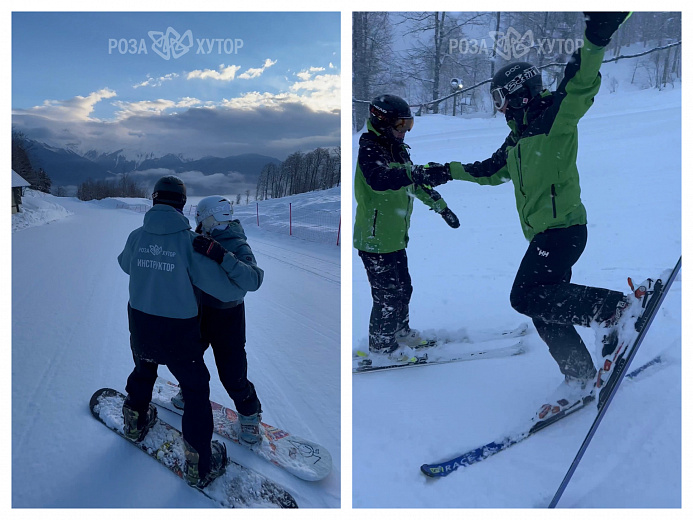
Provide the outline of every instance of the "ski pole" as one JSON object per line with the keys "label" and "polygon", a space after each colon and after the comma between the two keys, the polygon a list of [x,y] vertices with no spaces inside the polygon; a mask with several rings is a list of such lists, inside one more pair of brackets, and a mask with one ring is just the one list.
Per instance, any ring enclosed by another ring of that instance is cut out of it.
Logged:
{"label": "ski pole", "polygon": [[[627,372],[627,370],[664,299],[669,290],[681,267],[681,257],[680,257],[669,278],[657,297],[651,312],[645,321],[642,329],[638,334],[634,343],[632,351],[629,354],[619,373],[614,373],[611,377],[617,377],[615,383],[610,389],[589,431],[575,457],[569,469],[551,501],[548,507],[555,508],[572,477],[595,433],[612,400],[615,393]],[[657,280],[660,284],[662,280]],[[615,370],[619,370],[618,366]]]}

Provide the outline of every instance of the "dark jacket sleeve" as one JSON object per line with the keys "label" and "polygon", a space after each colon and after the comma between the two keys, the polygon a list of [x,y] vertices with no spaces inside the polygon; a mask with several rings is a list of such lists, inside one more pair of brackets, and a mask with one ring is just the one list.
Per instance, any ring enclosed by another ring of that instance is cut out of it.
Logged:
{"label": "dark jacket sleeve", "polygon": [[362,141],[359,148],[358,163],[365,180],[370,187],[376,191],[397,190],[401,188],[413,184],[410,176],[411,164],[391,163],[391,155],[384,146],[379,143],[372,140]]}
{"label": "dark jacket sleeve", "polygon": [[511,132],[508,136],[501,147],[489,158],[483,161],[477,161],[473,163],[463,164],[456,162],[450,162],[451,177],[456,180],[464,180],[474,182],[483,185],[498,185],[508,181],[510,177],[507,165],[507,148],[514,145],[515,141]]}

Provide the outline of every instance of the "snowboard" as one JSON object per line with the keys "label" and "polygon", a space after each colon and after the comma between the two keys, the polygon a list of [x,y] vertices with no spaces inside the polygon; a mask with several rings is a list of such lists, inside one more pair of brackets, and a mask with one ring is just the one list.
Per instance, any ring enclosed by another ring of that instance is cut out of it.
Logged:
{"label": "snowboard", "polygon": [[[332,461],[331,456],[327,449],[316,443],[291,434],[274,426],[261,422],[261,428],[264,438],[262,444],[258,447],[249,447],[250,451],[267,461],[299,478],[309,481],[317,481],[323,479],[329,475],[332,469]],[[238,413],[211,400],[214,422],[214,432],[244,447],[239,441],[238,434]],[[152,403],[182,416],[183,411],[175,407],[170,400],[178,394],[179,386],[162,378],[157,378],[154,388],[152,398]]]}
{"label": "snowboard", "polygon": [[[107,427],[169,469],[185,482],[184,475],[185,459],[182,433],[168,423],[158,419],[141,442],[134,442],[123,436],[123,426],[122,407],[125,396],[118,391],[108,388],[103,388],[94,393],[89,404],[92,415]],[[291,494],[279,485],[256,472],[229,460],[226,472],[202,489],[195,488],[222,507],[229,508],[272,507],[277,508],[297,508],[298,506]]]}

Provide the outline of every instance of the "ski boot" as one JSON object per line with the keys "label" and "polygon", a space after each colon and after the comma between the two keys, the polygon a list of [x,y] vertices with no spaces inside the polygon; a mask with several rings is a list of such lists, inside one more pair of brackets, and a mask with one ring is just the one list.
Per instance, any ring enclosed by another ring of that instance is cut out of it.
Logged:
{"label": "ski boot", "polygon": [[259,446],[262,443],[263,437],[261,430],[261,415],[259,412],[248,416],[238,413],[239,430],[239,440],[242,445],[249,447]]}
{"label": "ski boot", "polygon": [[140,442],[145,438],[149,430],[155,423],[157,419],[157,408],[150,404],[146,415],[142,415],[137,411],[128,406],[127,399],[122,408],[124,426],[123,433],[126,438],[134,442]]}
{"label": "ski boot", "polygon": [[634,337],[638,323],[645,310],[651,294],[653,293],[655,281],[650,279],[636,286],[629,276],[628,283],[633,292],[624,296],[623,300],[619,303],[613,316],[603,322],[600,326],[610,330],[601,338],[602,347],[601,354],[602,360],[597,379],[597,388],[602,388],[609,380],[613,366],[628,352]]}
{"label": "ski boot", "polygon": [[549,420],[553,417],[566,414],[572,410],[583,406],[595,399],[596,387],[596,376],[597,372],[593,369],[592,376],[581,378],[565,375],[564,380],[556,389],[538,411],[533,420],[538,423],[542,421]]}
{"label": "ski boot", "polygon": [[436,345],[436,339],[427,339],[423,338],[418,330],[406,327],[395,333],[395,339],[400,346],[405,346],[414,349],[430,348]]}
{"label": "ski boot", "polygon": [[209,471],[204,475],[200,475],[199,468],[199,454],[188,442],[184,440],[184,447],[186,462],[184,478],[192,486],[201,489],[209,485],[215,479],[225,473],[228,462],[226,448],[225,444],[215,440],[211,441],[211,455]]}
{"label": "ski boot", "polygon": [[171,397],[171,402],[175,408],[182,410],[184,410],[184,400],[183,396],[182,389],[179,389],[178,393],[172,398]]}

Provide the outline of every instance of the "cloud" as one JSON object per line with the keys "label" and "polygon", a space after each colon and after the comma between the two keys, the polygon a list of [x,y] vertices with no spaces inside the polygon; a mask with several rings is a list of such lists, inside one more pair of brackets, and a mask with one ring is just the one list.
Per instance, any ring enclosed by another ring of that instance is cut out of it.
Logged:
{"label": "cloud", "polygon": [[321,72],[325,70],[325,68],[323,67],[315,67],[311,66],[310,68],[306,69],[303,70],[295,74],[298,77],[302,80],[309,80],[315,72]]}
{"label": "cloud", "polygon": [[218,71],[210,69],[199,70],[195,70],[188,73],[187,79],[211,79],[221,81],[231,81],[235,78],[236,72],[242,67],[234,65],[225,66],[224,64],[221,64]]}
{"label": "cloud", "polygon": [[[119,117],[112,120],[67,120],[48,119],[29,110],[13,112],[12,124],[30,138],[39,140],[49,145],[84,152],[91,150],[110,152],[123,149],[128,157],[148,155],[160,156],[171,153],[195,159],[207,156],[224,157],[247,153],[255,153],[283,159],[294,151],[309,151],[319,147],[332,147],[340,145],[340,115],[337,95],[336,110],[314,110],[312,104],[317,100],[298,92],[289,92],[284,94],[250,93],[223,106],[210,106],[194,98],[186,98],[176,101],[163,99],[130,103],[119,103]],[[319,95],[317,91],[309,93]]]}
{"label": "cloud", "polygon": [[171,80],[180,76],[176,73],[171,73],[165,75],[158,78],[153,78],[148,73],[147,77],[148,79],[138,84],[133,85],[133,88],[146,87],[144,86],[156,87],[161,86],[163,82]]}
{"label": "cloud", "polygon": [[296,82],[290,86],[290,90],[299,94],[306,104],[315,110],[326,111],[337,111],[340,109],[341,97],[341,79],[339,74],[324,74],[317,75],[311,79],[307,79],[301,78],[301,81]]}
{"label": "cloud", "polygon": [[[310,71],[303,71],[294,74],[300,79],[289,86],[289,92],[274,93],[253,91],[244,93],[238,97],[222,100],[221,105],[228,108],[243,110],[251,110],[262,107],[280,110],[287,104],[298,104],[303,105],[317,112],[339,112],[341,101],[341,80],[339,74],[326,74],[313,76]],[[316,70],[323,68],[311,67]]]}
{"label": "cloud", "polygon": [[119,109],[116,113],[116,119],[123,119],[134,116],[149,115],[156,115],[161,114],[167,110],[177,108],[184,108],[201,105],[201,101],[195,98],[185,97],[178,101],[174,101],[165,99],[149,100],[130,102],[117,101],[112,104]]}
{"label": "cloud", "polygon": [[163,168],[152,169],[130,172],[128,175],[137,182],[145,186],[149,194],[158,179],[166,175],[176,175],[184,181],[188,197],[206,195],[214,193],[230,196],[239,193],[244,194],[248,188],[254,195],[257,183],[256,178],[248,179],[241,173],[237,172],[214,173],[208,175],[195,170],[180,172]]}
{"label": "cloud", "polygon": [[246,70],[246,71],[239,75],[239,79],[252,79],[258,77],[268,68],[276,64],[277,62],[276,60],[272,61],[271,59],[266,59],[263,66],[259,68],[250,68]]}
{"label": "cloud", "polygon": [[27,110],[22,110],[12,111],[16,114],[20,114],[33,115],[52,120],[61,121],[87,121],[91,120],[90,115],[93,111],[96,104],[102,100],[117,96],[116,91],[106,88],[93,92],[86,96],[76,96],[67,100],[45,100],[43,105],[37,106]]}

